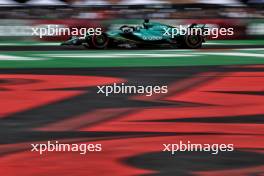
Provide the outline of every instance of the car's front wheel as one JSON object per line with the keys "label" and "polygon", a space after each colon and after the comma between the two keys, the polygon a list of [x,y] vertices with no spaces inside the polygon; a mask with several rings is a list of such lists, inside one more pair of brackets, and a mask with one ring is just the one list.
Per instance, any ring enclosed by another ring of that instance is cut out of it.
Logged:
{"label": "car's front wheel", "polygon": [[201,48],[202,46],[203,40],[204,40],[202,36],[198,35],[187,35],[183,37],[183,40],[180,46],[180,48],[196,49]]}
{"label": "car's front wheel", "polygon": [[103,49],[107,47],[109,43],[109,39],[107,35],[104,33],[100,34],[102,35],[95,35],[91,37],[88,41],[89,47],[97,49]]}

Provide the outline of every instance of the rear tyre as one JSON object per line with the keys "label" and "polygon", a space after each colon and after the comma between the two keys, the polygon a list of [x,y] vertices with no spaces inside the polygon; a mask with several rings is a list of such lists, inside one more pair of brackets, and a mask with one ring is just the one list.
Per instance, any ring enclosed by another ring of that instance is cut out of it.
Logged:
{"label": "rear tyre", "polygon": [[104,33],[100,34],[102,35],[93,35],[88,41],[89,47],[92,48],[99,49],[103,49],[107,47],[109,43],[109,39],[107,35]]}

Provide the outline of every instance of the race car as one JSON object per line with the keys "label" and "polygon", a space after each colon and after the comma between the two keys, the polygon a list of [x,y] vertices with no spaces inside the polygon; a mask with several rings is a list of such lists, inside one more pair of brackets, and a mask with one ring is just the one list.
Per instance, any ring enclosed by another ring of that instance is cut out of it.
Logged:
{"label": "race car", "polygon": [[[150,22],[147,18],[142,25],[134,26],[123,25],[118,29],[114,30],[110,30],[103,32],[99,35],[87,35],[84,37],[72,37],[67,41],[62,43],[61,45],[82,45],[88,47],[86,48],[102,49],[116,47],[136,48],[155,47],[160,47],[183,48],[196,49],[202,47],[202,43],[205,42],[205,36],[201,33],[193,35],[187,34],[182,31],[184,29],[179,29],[172,26],[155,22]],[[204,30],[205,25],[201,26],[196,24],[192,24],[186,29],[199,29]]]}

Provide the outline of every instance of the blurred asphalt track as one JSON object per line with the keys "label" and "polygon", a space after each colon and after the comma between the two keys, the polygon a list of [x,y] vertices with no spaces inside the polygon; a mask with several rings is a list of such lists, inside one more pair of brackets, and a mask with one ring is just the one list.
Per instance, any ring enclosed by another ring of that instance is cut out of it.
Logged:
{"label": "blurred asphalt track", "polygon": [[[34,45],[27,45],[22,44],[16,45],[12,43],[10,44],[5,44],[5,43],[1,45],[1,42],[0,45],[0,51],[52,51],[71,50],[88,50],[84,47],[80,46],[59,46],[59,43],[58,43],[53,44],[52,42],[50,46],[49,43],[45,45],[41,45],[41,43]],[[233,43],[226,43],[228,44],[222,43],[215,43],[203,44],[205,45],[201,48],[203,49],[230,49],[249,48],[253,48],[251,47],[258,48],[262,48],[264,47],[264,43],[260,43],[264,41],[262,40],[258,42],[255,43],[257,44],[248,43],[242,44],[244,45],[238,44],[240,43],[236,41]],[[151,48],[148,50],[159,49],[161,48]],[[117,49],[124,50],[124,48],[114,48]],[[136,50],[139,50],[141,48],[136,48]]]}
{"label": "blurred asphalt track", "polygon": [[[85,176],[89,175],[112,176],[141,175],[174,176],[264,176],[264,154],[263,150],[264,142],[264,118],[264,48],[262,44],[254,45],[221,44],[210,45],[200,50],[175,50],[171,51],[147,50],[132,51],[122,50],[102,51],[70,50],[53,46],[0,46],[0,175],[9,176],[61,175],[68,176]],[[107,97],[103,95],[96,94],[96,86],[124,82],[130,85],[169,85],[169,93],[149,97],[142,95],[114,95]],[[31,152],[31,143],[45,143],[49,140],[57,140],[61,143],[101,143],[103,147],[103,152],[89,153],[83,156],[75,152],[50,152],[41,156],[37,153]],[[162,151],[164,143],[177,143],[181,140],[195,143],[224,144],[233,143],[235,147],[235,152],[222,152],[217,155],[212,155],[206,152],[179,152],[174,156]],[[34,60],[29,58],[40,58],[43,60]]]}

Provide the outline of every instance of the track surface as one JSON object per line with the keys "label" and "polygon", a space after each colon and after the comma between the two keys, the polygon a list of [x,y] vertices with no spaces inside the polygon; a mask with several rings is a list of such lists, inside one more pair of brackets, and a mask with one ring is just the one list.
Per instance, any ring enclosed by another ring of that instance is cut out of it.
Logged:
{"label": "track surface", "polygon": [[[47,46],[35,45],[37,46],[17,45],[14,46],[10,45],[0,45],[0,51],[59,51],[66,50],[64,51],[73,50],[83,50],[87,51],[88,50],[84,47],[80,46],[59,46],[59,44],[57,45]],[[242,45],[238,44],[229,45],[217,44],[217,43],[213,45],[206,45],[201,48],[204,49],[232,49],[251,48],[252,46],[252,44],[246,44]],[[259,44],[252,47],[259,48],[263,48],[264,46],[264,44]],[[122,50],[126,50],[123,48],[116,48],[114,49],[109,49],[111,50],[115,50],[117,49]],[[162,49],[160,48],[149,48],[149,50]],[[129,49],[132,50],[139,50],[137,49]],[[166,49],[165,47],[164,49]],[[142,50],[144,50],[143,48]]]}
{"label": "track surface", "polygon": [[[0,136],[0,171],[1,175],[13,176],[18,175],[24,176],[33,175],[91,175],[110,176],[139,175],[220,176],[228,176],[232,175],[243,176],[263,176],[264,169],[263,136],[264,132],[263,127],[264,101],[263,97],[264,79],[263,50],[248,50],[233,50],[223,51],[224,55],[196,54],[192,51],[173,51],[174,57],[163,58],[164,66],[160,67],[151,63],[141,55],[137,58],[127,58],[131,52],[126,53],[118,60],[114,57],[121,52],[111,51],[105,55],[113,55],[113,57],[99,59],[96,64],[94,58],[82,58],[83,51],[73,51],[81,57],[55,58],[55,53],[60,56],[61,52],[50,53],[54,56],[44,57],[55,61],[49,63],[49,60],[26,60],[21,63],[20,58],[31,58],[36,52],[2,52],[0,76]],[[142,95],[112,95],[108,97],[96,93],[96,85],[114,84],[124,82],[130,85],[169,85],[169,90],[168,94],[149,97]],[[84,156],[73,152],[51,152],[41,156],[37,153],[31,152],[31,143],[44,143],[49,140],[58,140],[64,143],[84,143],[95,142],[103,144],[103,152],[91,153]],[[224,144],[233,143],[235,147],[235,152],[222,152],[217,155],[213,155],[206,152],[179,152],[174,156],[162,151],[164,143],[177,143],[181,140],[195,143]],[[152,58],[152,62],[161,62],[158,57],[167,57],[164,55]],[[92,51],[87,53],[101,56],[103,52]],[[150,54],[146,50],[137,54]],[[182,60],[190,60],[182,65]],[[114,65],[109,64],[106,59],[110,60]],[[129,67],[132,59],[134,66]],[[79,61],[79,65],[71,64]],[[212,49],[211,53],[218,52]],[[210,60],[202,60],[208,57]]]}

